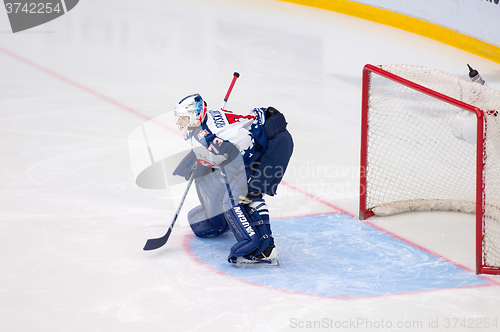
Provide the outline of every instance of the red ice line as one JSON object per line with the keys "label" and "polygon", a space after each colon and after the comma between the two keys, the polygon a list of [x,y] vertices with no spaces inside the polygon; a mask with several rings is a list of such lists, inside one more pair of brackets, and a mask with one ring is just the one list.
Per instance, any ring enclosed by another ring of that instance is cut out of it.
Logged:
{"label": "red ice line", "polygon": [[[102,100],[120,108],[131,113],[147,120],[154,120],[150,117],[144,114],[101,93],[66,77],[60,74],[42,66],[32,61],[10,51],[0,47],[0,51],[6,55],[34,68],[70,85],[88,93]],[[159,125],[169,130],[174,131],[173,129],[162,124],[155,122]]]}

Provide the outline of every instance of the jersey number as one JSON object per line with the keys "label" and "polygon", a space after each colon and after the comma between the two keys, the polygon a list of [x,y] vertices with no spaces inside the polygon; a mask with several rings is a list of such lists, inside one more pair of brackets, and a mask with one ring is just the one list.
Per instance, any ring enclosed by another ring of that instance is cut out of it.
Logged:
{"label": "jersey number", "polygon": [[207,149],[209,151],[215,154],[219,154],[220,152],[215,146],[215,145],[222,146],[220,145],[224,142],[223,141],[221,138],[217,137],[215,137],[210,145]]}

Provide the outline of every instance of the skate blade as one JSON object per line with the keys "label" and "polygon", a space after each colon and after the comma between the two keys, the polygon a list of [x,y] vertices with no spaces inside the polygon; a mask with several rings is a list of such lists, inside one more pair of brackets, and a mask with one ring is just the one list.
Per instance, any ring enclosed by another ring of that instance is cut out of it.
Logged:
{"label": "skate blade", "polygon": [[260,268],[274,268],[279,266],[279,262],[276,260],[271,263],[257,262],[258,263],[252,262],[239,262],[235,263],[235,266],[239,268],[247,268],[251,269]]}

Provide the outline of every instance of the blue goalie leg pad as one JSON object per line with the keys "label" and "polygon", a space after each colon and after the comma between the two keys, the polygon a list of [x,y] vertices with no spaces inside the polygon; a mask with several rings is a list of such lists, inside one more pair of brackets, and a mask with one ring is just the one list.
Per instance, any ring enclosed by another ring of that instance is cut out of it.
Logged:
{"label": "blue goalie leg pad", "polygon": [[265,221],[260,215],[256,208],[249,205],[237,205],[226,213],[226,219],[238,242],[231,248],[228,260],[230,262],[236,262],[236,258],[246,256],[250,258],[261,254],[268,246],[274,242],[271,236],[268,216]]}
{"label": "blue goalie leg pad", "polygon": [[241,205],[237,205],[226,212],[226,220],[237,241],[235,245],[231,247],[228,259],[230,262],[232,257],[247,255],[251,253],[258,248],[260,242],[259,237],[255,229],[251,224],[250,218],[243,207]]}
{"label": "blue goalie leg pad", "polygon": [[248,205],[244,205],[245,210],[249,216],[260,238],[260,242],[258,247],[255,251],[250,254],[250,256],[257,256],[264,252],[269,245],[274,244],[274,240],[272,236],[271,229],[269,221],[269,214],[267,206],[262,198],[254,199],[252,203]]}
{"label": "blue goalie leg pad", "polygon": [[219,236],[229,230],[229,227],[226,222],[224,214],[221,214],[211,218],[207,218],[206,213],[203,207],[200,205],[191,210],[188,214],[188,220],[191,228],[196,236],[204,238]]}

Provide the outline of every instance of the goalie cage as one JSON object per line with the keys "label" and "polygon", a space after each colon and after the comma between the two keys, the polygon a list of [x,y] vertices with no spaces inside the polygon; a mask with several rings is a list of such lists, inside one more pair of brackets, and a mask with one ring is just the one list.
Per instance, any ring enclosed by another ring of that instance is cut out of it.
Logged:
{"label": "goalie cage", "polygon": [[446,210],[475,213],[476,217],[476,274],[500,274],[500,116],[496,116],[500,106],[500,92],[484,86],[436,69],[407,65],[366,65],[363,70],[360,199],[360,220],[375,215],[383,216],[407,211],[422,210]]}

